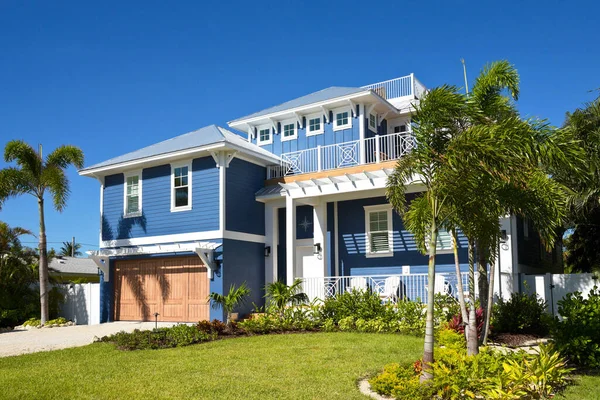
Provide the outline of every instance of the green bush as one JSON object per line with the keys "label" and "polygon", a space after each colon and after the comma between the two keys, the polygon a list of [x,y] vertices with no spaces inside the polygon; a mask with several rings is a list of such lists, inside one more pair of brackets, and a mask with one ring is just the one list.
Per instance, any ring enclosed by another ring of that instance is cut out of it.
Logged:
{"label": "green bush", "polygon": [[[391,330],[394,332],[398,332],[407,334],[420,335],[424,334],[426,321],[426,310],[423,304],[419,302],[413,302],[406,300],[399,301],[395,306],[389,306],[387,317],[394,322],[395,329]],[[390,315],[390,311],[394,313]]]}
{"label": "green bush", "polygon": [[167,328],[161,328],[143,331],[137,329],[130,333],[122,331],[112,335],[101,338],[100,341],[105,342],[114,343],[119,350],[127,350],[159,349],[185,346],[217,339],[217,334],[199,331],[196,326],[191,326],[182,324]]}
{"label": "green bush", "polygon": [[558,302],[558,311],[563,320],[556,320],[552,330],[555,343],[558,349],[573,362],[583,367],[600,368],[600,290],[595,286],[590,292],[587,299],[584,299],[581,292],[570,293],[563,299]]}
{"label": "green bush", "polygon": [[546,312],[546,303],[535,294],[528,295],[523,293],[513,293],[510,299],[506,301],[500,299],[494,307],[492,325],[496,333],[530,334],[544,336],[548,334],[551,322],[551,317]]}
{"label": "green bush", "polygon": [[324,301],[320,311],[321,315],[321,319],[332,319],[336,323],[345,318],[350,317],[357,319],[371,320],[375,318],[384,316],[386,306],[381,301],[379,295],[371,290],[355,290],[357,291],[347,292],[328,298]]}
{"label": "green bush", "polygon": [[464,334],[461,334],[451,329],[440,329],[437,333],[436,342],[438,346],[443,347],[454,349],[466,349],[466,340]]}

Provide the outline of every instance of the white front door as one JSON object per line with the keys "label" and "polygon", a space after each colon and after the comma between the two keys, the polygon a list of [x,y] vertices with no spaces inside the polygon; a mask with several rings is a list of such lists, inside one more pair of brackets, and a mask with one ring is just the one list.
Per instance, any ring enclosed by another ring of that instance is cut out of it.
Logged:
{"label": "white front door", "polygon": [[324,272],[322,269],[322,264],[313,253],[313,246],[297,246],[296,251],[296,266],[295,277],[304,278],[303,290],[308,296],[311,302],[315,298],[323,298],[324,290]]}

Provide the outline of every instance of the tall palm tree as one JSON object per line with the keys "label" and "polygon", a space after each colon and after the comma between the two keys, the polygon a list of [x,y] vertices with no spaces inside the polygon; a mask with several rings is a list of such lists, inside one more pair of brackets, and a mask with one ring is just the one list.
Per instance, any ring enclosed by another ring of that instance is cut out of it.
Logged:
{"label": "tall palm tree", "polygon": [[63,244],[60,250],[60,255],[63,256],[72,257],[81,256],[82,252],[80,251],[81,247],[80,243],[67,242],[63,242]]}
{"label": "tall palm tree", "polygon": [[69,181],[64,170],[71,165],[82,169],[84,162],[84,154],[78,147],[67,145],[58,147],[44,159],[41,146],[37,152],[28,144],[20,140],[14,140],[7,143],[4,153],[4,158],[7,163],[15,162],[17,166],[4,168],[0,173],[0,203],[7,198],[28,194],[37,198],[39,218],[39,269],[40,291],[41,319],[42,326],[48,319],[48,266],[44,202],[46,193],[49,192],[52,197],[54,208],[59,212],[64,209],[70,192]]}

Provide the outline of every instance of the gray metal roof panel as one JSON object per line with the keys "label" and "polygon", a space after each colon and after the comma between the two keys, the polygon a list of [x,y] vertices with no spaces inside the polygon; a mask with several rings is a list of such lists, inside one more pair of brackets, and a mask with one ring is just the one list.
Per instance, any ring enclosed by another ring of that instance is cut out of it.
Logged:
{"label": "gray metal roof panel", "polygon": [[64,257],[57,257],[53,258],[48,267],[52,271],[59,273],[70,274],[95,275],[99,274],[97,266],[93,260],[88,258]]}
{"label": "gray metal roof panel", "polygon": [[351,87],[330,87],[325,89],[294,99],[273,107],[268,108],[246,116],[230,121],[230,124],[233,123],[248,119],[258,117],[307,105],[358,93],[368,91],[368,89]]}
{"label": "gray metal roof panel", "polygon": [[255,197],[257,198],[261,197],[274,195],[278,195],[283,194],[281,193],[285,191],[280,185],[271,185],[273,186],[268,186],[260,189],[260,190],[255,193]]}

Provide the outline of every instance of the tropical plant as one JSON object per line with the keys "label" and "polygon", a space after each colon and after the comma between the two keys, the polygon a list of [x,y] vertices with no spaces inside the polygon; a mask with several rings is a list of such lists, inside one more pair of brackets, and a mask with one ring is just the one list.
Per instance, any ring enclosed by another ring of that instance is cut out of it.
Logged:
{"label": "tropical plant", "polygon": [[84,158],[83,152],[75,146],[67,145],[58,147],[44,159],[41,145],[37,152],[28,144],[20,140],[14,140],[7,143],[4,153],[4,158],[7,163],[15,162],[16,166],[10,166],[0,171],[0,206],[5,199],[26,194],[34,196],[38,202],[39,224],[39,280],[41,319],[42,326],[49,319],[48,298],[48,260],[46,234],[44,201],[46,192],[51,193],[54,207],[59,212],[65,208],[70,191],[65,169],[71,165],[79,168],[83,168]]}
{"label": "tropical plant", "polygon": [[213,292],[209,295],[209,300],[211,301],[213,310],[221,308],[226,312],[226,321],[228,325],[231,325],[231,315],[236,308],[241,305],[244,304],[250,294],[250,290],[244,281],[238,288],[233,283],[230,287],[227,296],[219,293]]}
{"label": "tropical plant", "polygon": [[287,305],[297,305],[307,303],[309,300],[308,296],[302,291],[302,280],[297,278],[296,278],[293,283],[289,286],[280,281],[273,282],[266,285],[265,289],[266,293],[265,297],[276,306],[281,314]]}
{"label": "tropical plant", "polygon": [[59,253],[61,256],[74,257],[81,256],[82,252],[80,251],[81,247],[80,243],[67,242],[63,242],[63,244],[61,248]]}

